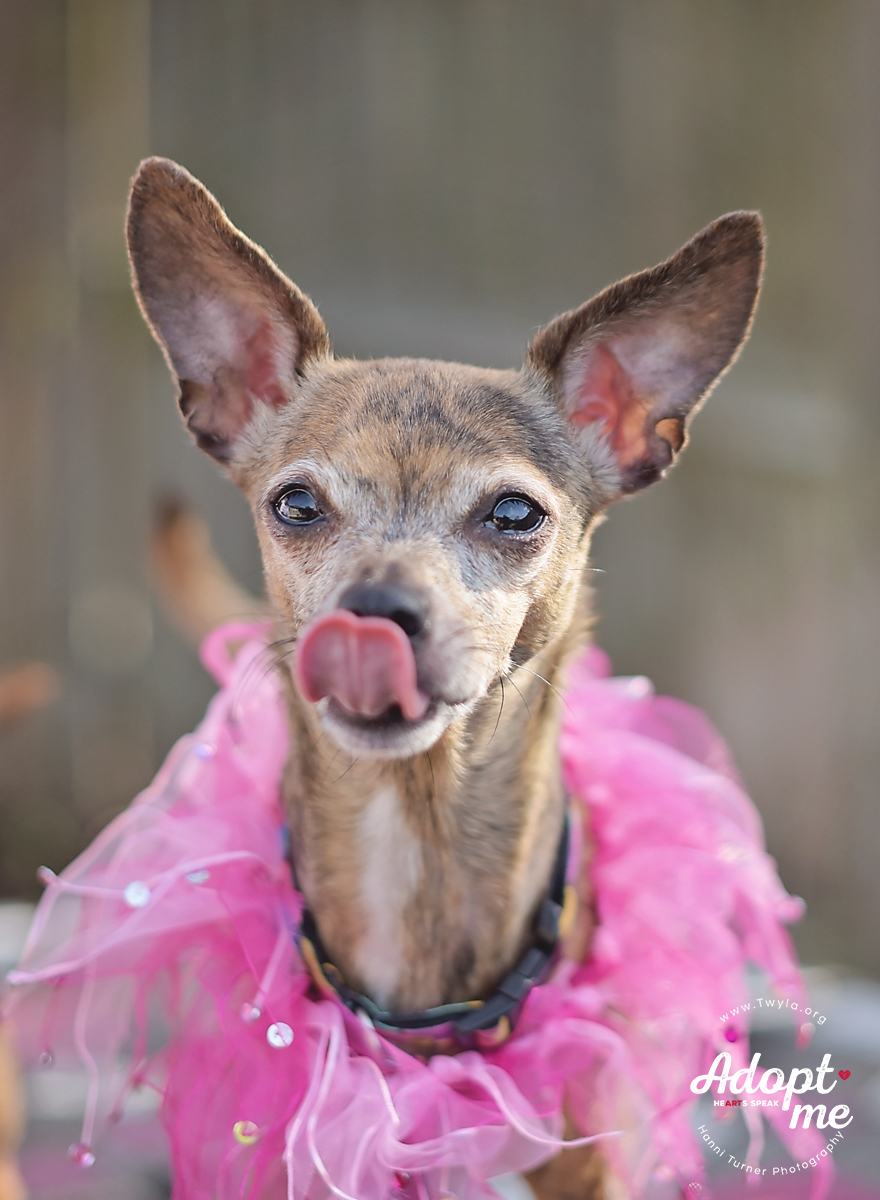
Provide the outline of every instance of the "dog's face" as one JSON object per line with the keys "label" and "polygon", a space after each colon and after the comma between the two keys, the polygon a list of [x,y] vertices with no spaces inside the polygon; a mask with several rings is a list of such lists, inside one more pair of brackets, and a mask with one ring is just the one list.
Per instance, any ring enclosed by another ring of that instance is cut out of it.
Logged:
{"label": "dog's face", "polygon": [[317,701],[325,727],[345,749],[404,756],[429,747],[453,720],[468,713],[512,662],[523,663],[570,624],[585,552],[585,530],[602,503],[602,492],[590,472],[584,472],[556,411],[545,400],[536,379],[433,362],[397,361],[362,363],[329,361],[314,365],[300,387],[299,400],[276,415],[261,414],[237,451],[234,469],[254,508],[272,601],[299,639],[296,660],[298,685],[307,700]]}
{"label": "dog's face", "polygon": [[682,448],[689,419],[747,334],[757,293],[762,255],[760,224],[755,214],[735,214],[711,225],[664,265],[624,281],[546,327],[533,342],[521,372],[501,372],[420,360],[339,361],[332,358],[324,325],[314,307],[257,249],[230,226],[214,200],[183,170],[163,160],[147,160],[134,183],[128,235],[138,296],[180,385],[180,407],[198,443],[226,466],[248,497],[255,515],[271,600],[295,640],[294,677],[298,693],[341,747],[359,755],[406,757],[429,748],[450,724],[473,710],[499,678],[566,634],[576,610],[593,520],[608,503],[658,478]]}

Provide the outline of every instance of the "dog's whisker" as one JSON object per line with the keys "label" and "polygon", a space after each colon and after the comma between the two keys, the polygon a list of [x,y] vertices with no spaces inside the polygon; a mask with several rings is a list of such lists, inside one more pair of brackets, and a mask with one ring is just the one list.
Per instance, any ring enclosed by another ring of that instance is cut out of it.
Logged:
{"label": "dog's whisker", "polygon": [[569,705],[564,693],[552,683],[543,676],[527,667],[520,666],[516,669],[524,671],[534,676],[554,691],[563,703],[571,710],[571,706]]}
{"label": "dog's whisker", "polygon": [[[466,635],[473,635],[474,631],[472,627],[468,625],[464,625],[453,630],[447,634],[442,644],[444,649],[448,649],[459,638]],[[478,649],[487,652],[491,652],[491,647],[486,647],[474,642],[468,646],[460,647],[460,649]]]}
{"label": "dog's whisker", "polygon": [[498,678],[500,685],[501,697],[498,714],[493,732],[489,740],[488,746],[490,745],[499,728],[501,717],[503,712],[505,696],[504,683],[504,675],[500,675]]}
{"label": "dog's whisker", "polygon": [[[298,635],[291,635],[266,644],[252,660],[240,680],[237,693],[232,705],[232,715],[235,720],[240,714],[240,698],[246,689],[252,686],[257,686],[274,670],[278,669],[292,651],[298,639]],[[279,652],[282,647],[286,647],[283,653]],[[254,674],[259,671],[259,675],[255,679]]]}
{"label": "dog's whisker", "polygon": [[285,661],[294,650],[298,641],[298,635],[293,635],[275,640],[266,647],[274,656],[276,663],[280,664]]}
{"label": "dog's whisker", "polygon": [[[457,649],[463,652],[472,651],[487,654],[492,654],[493,652],[492,648],[480,646],[475,644],[473,645],[468,645],[457,647]],[[443,648],[448,649],[448,646]]]}
{"label": "dog's whisker", "polygon": [[[281,667],[288,657],[289,651],[280,654],[274,645],[265,647],[268,652],[268,656],[271,660],[265,666],[262,672],[256,682],[259,684],[273,671]],[[257,662],[256,658],[252,666],[256,668]]]}
{"label": "dog's whisker", "polygon": [[[275,660],[274,647],[276,643],[270,643],[261,648],[248,665],[239,682],[237,692],[232,705],[232,716],[237,719],[239,712],[240,698],[246,689],[254,685],[259,685],[278,664]],[[254,676],[257,672],[261,672],[255,680]]]}
{"label": "dog's whisker", "polygon": [[[433,764],[429,748],[426,754],[431,774],[432,785],[431,792],[428,798],[428,805],[432,812],[435,812],[436,790],[436,781]],[[435,815],[435,825],[436,823],[436,813]]]}
{"label": "dog's whisker", "polygon": [[327,766],[324,778],[324,784],[327,786],[331,769],[337,760],[342,750],[337,746]]}
{"label": "dog's whisker", "polygon": [[334,786],[359,762],[359,758],[354,758],[344,772],[333,781],[329,786]]}
{"label": "dog's whisker", "polygon": [[505,676],[517,692],[528,713],[530,719],[531,717],[531,710],[521,691],[514,680],[510,672],[504,672]]}

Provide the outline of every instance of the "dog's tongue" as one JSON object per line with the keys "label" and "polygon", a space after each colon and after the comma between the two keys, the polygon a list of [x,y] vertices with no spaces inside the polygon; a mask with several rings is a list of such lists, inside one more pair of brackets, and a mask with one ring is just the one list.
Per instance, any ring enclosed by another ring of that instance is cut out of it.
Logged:
{"label": "dog's tongue", "polygon": [[351,715],[375,719],[397,704],[407,721],[416,721],[425,714],[430,700],[418,689],[414,654],[408,637],[396,622],[380,617],[360,617],[347,610],[336,610],[311,622],[300,637],[296,659],[296,676],[302,695],[313,703],[329,695]]}

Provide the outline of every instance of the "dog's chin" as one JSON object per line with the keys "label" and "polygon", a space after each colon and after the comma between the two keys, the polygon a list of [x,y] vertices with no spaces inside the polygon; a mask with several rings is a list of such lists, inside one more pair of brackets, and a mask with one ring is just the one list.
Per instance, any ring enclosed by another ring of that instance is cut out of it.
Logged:
{"label": "dog's chin", "polygon": [[328,734],[342,750],[362,758],[389,759],[407,758],[429,750],[453,721],[466,713],[470,706],[466,704],[450,704],[438,699],[432,700],[424,716],[414,722],[406,720],[396,705],[377,718],[366,718],[350,714],[332,698],[327,698],[318,704],[322,725]]}

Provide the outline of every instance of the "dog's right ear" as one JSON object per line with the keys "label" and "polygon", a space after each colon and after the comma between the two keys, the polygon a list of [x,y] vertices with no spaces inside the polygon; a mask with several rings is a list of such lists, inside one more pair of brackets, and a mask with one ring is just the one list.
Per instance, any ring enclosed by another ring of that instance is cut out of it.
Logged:
{"label": "dog's right ear", "polygon": [[133,182],[127,220],[127,234],[135,291],[143,313],[179,384],[179,404],[185,420],[199,446],[221,462],[230,462],[237,439],[250,421],[258,403],[275,409],[291,400],[307,360],[330,356],[329,335],[315,307],[260,249],[233,226],[213,196],[183,168],[165,158],[149,158],[142,163]]}

